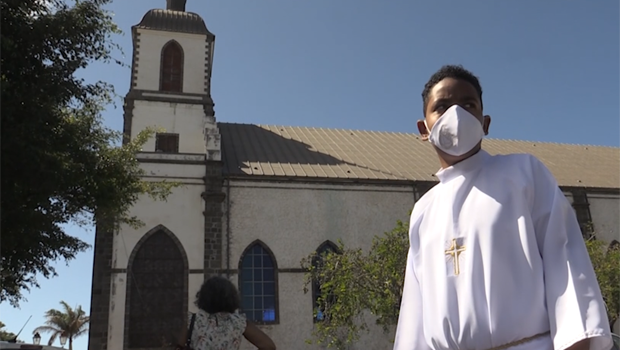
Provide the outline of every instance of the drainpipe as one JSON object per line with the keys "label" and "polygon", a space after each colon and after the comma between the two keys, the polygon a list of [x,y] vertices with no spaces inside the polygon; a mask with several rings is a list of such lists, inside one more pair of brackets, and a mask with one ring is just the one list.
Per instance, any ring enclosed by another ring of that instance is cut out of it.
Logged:
{"label": "drainpipe", "polygon": [[230,231],[231,233],[230,224],[230,211],[231,207],[230,192],[230,180],[226,180],[226,252],[227,258],[226,256],[227,266],[226,272],[227,274],[227,278],[230,278],[231,273],[230,272],[231,265],[230,262],[231,255],[230,252],[230,246],[231,238]]}

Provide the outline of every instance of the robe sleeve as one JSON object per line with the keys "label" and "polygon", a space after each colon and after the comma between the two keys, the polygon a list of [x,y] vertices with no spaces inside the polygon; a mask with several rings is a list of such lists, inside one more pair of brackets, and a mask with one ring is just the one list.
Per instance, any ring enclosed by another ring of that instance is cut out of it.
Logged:
{"label": "robe sleeve", "polygon": [[432,350],[426,343],[423,331],[423,319],[421,295],[420,286],[413,267],[413,255],[411,247],[408,253],[406,270],[401,305],[395,339],[394,350]]}
{"label": "robe sleeve", "polygon": [[612,342],[608,320],[600,289],[584,241],[574,210],[548,169],[537,159],[533,158],[534,196],[532,215],[536,236],[543,262],[546,299],[550,325],[550,330],[555,350],[564,350],[584,339],[590,339],[590,350],[607,350],[611,348]]}

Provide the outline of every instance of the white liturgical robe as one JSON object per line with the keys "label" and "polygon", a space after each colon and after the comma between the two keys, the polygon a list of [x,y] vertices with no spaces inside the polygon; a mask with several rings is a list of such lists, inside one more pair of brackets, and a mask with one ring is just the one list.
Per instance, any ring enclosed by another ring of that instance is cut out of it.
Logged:
{"label": "white liturgical robe", "polygon": [[[574,211],[548,169],[533,156],[524,154],[492,156],[482,150],[473,156],[436,174],[440,182],[416,203],[410,219],[410,243],[402,302],[394,346],[395,350],[461,349],[481,350],[498,348],[516,350],[563,350],[586,338],[590,338],[590,349],[606,350],[612,347],[610,330],[601,294]],[[535,336],[531,341],[520,342]]]}

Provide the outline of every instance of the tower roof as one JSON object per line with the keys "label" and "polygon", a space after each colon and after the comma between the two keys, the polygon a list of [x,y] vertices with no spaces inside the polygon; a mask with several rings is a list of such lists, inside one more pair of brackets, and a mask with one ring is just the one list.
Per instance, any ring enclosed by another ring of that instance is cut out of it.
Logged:
{"label": "tower roof", "polygon": [[178,32],[207,35],[211,34],[208,30],[203,19],[198,14],[191,12],[185,12],[185,0],[178,1],[172,0],[167,0],[167,9],[153,9],[148,11],[136,27],[142,29],[146,29],[163,31]]}

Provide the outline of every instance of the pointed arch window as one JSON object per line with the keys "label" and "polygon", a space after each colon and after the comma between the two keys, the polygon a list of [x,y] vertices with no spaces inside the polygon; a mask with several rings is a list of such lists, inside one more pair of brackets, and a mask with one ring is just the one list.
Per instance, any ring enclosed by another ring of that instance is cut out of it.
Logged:
{"label": "pointed arch window", "polygon": [[158,225],[143,236],[136,246],[129,259],[128,267],[126,305],[126,323],[128,328],[125,333],[125,348],[156,348],[161,346],[162,338],[173,340],[177,337],[185,322],[187,309],[188,267],[187,256],[181,244],[173,233],[162,225]]}
{"label": "pointed arch window", "polygon": [[278,303],[277,264],[272,252],[264,243],[257,241],[246,248],[240,260],[239,272],[239,286],[241,297],[241,307],[247,318],[252,321],[259,324],[271,324],[278,323]]}
{"label": "pointed arch window", "polygon": [[[332,241],[325,241],[316,249],[316,254],[312,260],[313,267],[318,267],[321,263],[323,258],[326,254],[333,253],[340,254],[340,250]],[[321,296],[321,287],[318,281],[314,280],[312,286],[312,295],[314,315],[314,322],[321,321],[324,319],[323,311],[320,307],[319,303],[319,299]],[[328,302],[333,296],[331,295],[327,295]]]}
{"label": "pointed arch window", "polygon": [[160,91],[178,92],[182,92],[184,63],[184,56],[182,48],[178,42],[172,40],[163,47],[161,56],[160,87]]}

